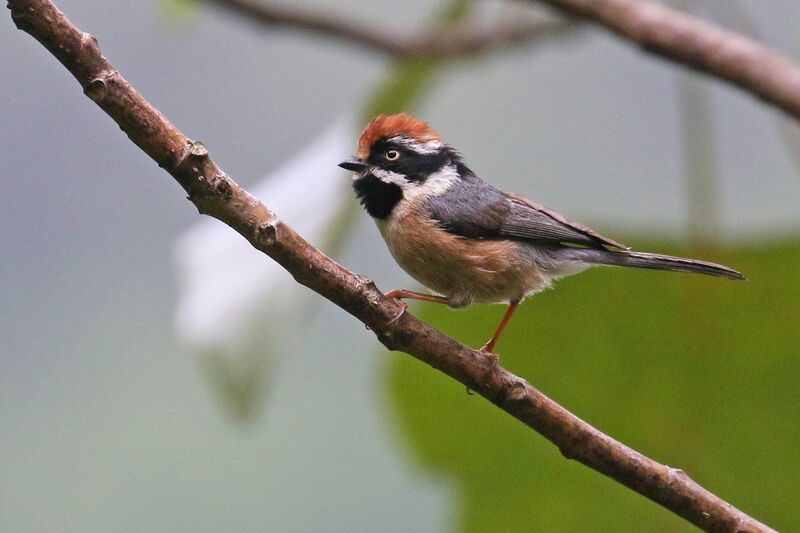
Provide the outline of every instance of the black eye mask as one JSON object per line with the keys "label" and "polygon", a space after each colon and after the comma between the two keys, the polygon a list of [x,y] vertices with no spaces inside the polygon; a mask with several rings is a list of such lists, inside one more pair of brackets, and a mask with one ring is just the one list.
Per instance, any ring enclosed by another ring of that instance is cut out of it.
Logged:
{"label": "black eye mask", "polygon": [[[408,181],[420,183],[425,181],[431,174],[439,170],[446,165],[458,161],[458,155],[450,148],[445,146],[435,152],[427,154],[420,154],[409,149],[400,143],[390,141],[385,139],[374,142],[368,161],[372,165],[403,175]],[[396,150],[400,156],[395,160],[388,160],[384,154],[389,150]]]}

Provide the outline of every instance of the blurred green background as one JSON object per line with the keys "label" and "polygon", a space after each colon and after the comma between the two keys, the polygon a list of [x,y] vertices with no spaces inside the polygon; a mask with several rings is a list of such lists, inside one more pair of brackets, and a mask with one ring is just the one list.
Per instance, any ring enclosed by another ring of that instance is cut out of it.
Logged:
{"label": "blurred green background", "polygon": [[[598,268],[527,301],[498,345],[502,364],[592,424],[639,451],[666,464],[682,468],[697,481],[735,505],[785,529],[800,518],[790,487],[795,486],[800,470],[797,460],[797,431],[800,322],[796,309],[800,287],[785,282],[794,275],[800,259],[800,242],[784,240],[769,247],[744,247],[715,254],[715,259],[741,267],[751,277],[748,283],[727,283],[720,280],[636,272],[622,274]],[[421,465],[456,479],[464,491],[458,526],[466,531],[578,531],[584,529],[646,531],[692,530],[681,519],[577,463],[565,461],[555,447],[485,401],[465,397],[464,388],[412,359],[397,356],[389,361],[393,409]],[[421,315],[439,328],[477,347],[503,313],[499,307],[474,308],[463,313],[445,312],[428,305]],[[643,247],[690,255],[697,250],[675,247],[663,242],[643,242]]]}
{"label": "blurred green background", "polygon": [[[246,354],[199,356],[174,332],[182,271],[175,269],[175,242],[199,219],[175,183],[133,146],[87,98],[62,66],[6,18],[0,41],[2,69],[0,131],[0,218],[0,531],[691,531],[691,525],[603,476],[564,458],[547,441],[443,375],[404,354],[385,352],[365,328],[329,303],[298,290],[299,306],[258,293],[267,308]],[[502,364],[604,432],[658,461],[682,468],[703,486],[773,527],[788,531],[798,520],[800,377],[800,170],[800,128],[739,91],[640,53],[598,28],[586,27],[513,49],[451,62],[396,61],[354,47],[292,31],[259,29],[216,7],[178,2],[64,0],[57,4],[80,28],[97,36],[104,53],[132,84],[189,136],[203,140],[222,167],[247,188],[303,148],[343,114],[360,123],[367,110],[401,105],[430,121],[480,175],[499,186],[548,204],[637,249],[697,257],[738,267],[750,280],[742,283],[690,275],[605,269],[592,269],[524,302],[498,346]],[[450,2],[377,3],[353,0],[335,5],[309,0],[294,5],[353,18],[375,28],[419,29],[444,16],[465,21],[530,16],[528,4]],[[381,289],[418,288],[392,261],[374,227],[349,195],[343,216],[331,224],[337,238],[315,241],[345,266],[374,278]],[[695,14],[758,36],[788,54],[796,55],[800,5],[718,1],[692,5]],[[411,310],[450,335],[472,346],[482,346],[503,314],[501,306],[475,306],[461,313],[422,303]]]}

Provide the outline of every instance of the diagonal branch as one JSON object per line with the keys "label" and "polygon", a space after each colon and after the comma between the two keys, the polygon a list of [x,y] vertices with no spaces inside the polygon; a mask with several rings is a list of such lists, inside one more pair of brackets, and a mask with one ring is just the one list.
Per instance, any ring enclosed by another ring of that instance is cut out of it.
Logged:
{"label": "diagonal branch", "polygon": [[268,27],[282,26],[294,28],[357,45],[373,51],[394,56],[424,55],[429,56],[457,56],[472,55],[526,43],[550,34],[556,34],[573,25],[570,21],[551,18],[542,18],[527,21],[511,20],[499,23],[489,27],[470,27],[408,35],[382,29],[375,29],[365,24],[359,24],[350,19],[288,5],[282,6],[250,0],[205,0],[246,18],[248,22]]}
{"label": "diagonal branch", "polygon": [[736,85],[797,119],[800,119],[800,67],[780,52],[738,33],[724,29],[681,12],[647,0],[537,0],[555,7],[565,13],[601,24],[625,39],[656,55],[661,56]]}
{"label": "diagonal branch", "polygon": [[656,462],[609,437],[572,414],[523,380],[491,362],[482,354],[452,339],[408,313],[403,313],[395,302],[385,297],[370,280],[345,269],[310,245],[253,196],[239,186],[214,163],[202,143],[188,139],[129,85],[102,55],[94,37],[77,29],[49,0],[9,0],[12,17],[17,26],[37,39],[77,78],[87,96],[103,109],[135,143],[178,181],[200,212],[215,217],[235,229],[255,247],[282,265],[297,281],[332,301],[367,325],[389,349],[407,352],[464,384],[544,436],[557,446],[565,457],[577,460],[640,493],[708,531],[768,532],[772,530],[701,487],[682,471]]}

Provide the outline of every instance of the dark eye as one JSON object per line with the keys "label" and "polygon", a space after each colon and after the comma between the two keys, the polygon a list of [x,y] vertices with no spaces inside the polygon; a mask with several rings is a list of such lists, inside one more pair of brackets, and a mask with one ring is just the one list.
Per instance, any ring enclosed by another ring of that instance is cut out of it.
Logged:
{"label": "dark eye", "polygon": [[391,149],[392,150],[387,150],[384,154],[385,158],[390,161],[394,161],[398,159],[400,155],[399,151]]}

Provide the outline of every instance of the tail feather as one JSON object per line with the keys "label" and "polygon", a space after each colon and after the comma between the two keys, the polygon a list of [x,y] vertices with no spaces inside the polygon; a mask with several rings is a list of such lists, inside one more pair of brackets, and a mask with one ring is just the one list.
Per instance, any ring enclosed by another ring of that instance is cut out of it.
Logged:
{"label": "tail feather", "polygon": [[593,264],[639,268],[657,270],[697,273],[716,276],[737,280],[746,280],[744,276],[736,270],[726,266],[714,263],[693,259],[650,253],[626,251],[615,251],[592,249],[572,249],[579,253],[581,260]]}

